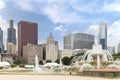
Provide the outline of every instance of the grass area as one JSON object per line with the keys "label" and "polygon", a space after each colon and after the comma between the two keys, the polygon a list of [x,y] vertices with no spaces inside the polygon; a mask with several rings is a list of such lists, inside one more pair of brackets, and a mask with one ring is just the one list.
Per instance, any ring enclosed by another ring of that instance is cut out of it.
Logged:
{"label": "grass area", "polygon": [[114,60],[118,58],[120,58],[120,54],[114,54],[112,55],[114,59]]}

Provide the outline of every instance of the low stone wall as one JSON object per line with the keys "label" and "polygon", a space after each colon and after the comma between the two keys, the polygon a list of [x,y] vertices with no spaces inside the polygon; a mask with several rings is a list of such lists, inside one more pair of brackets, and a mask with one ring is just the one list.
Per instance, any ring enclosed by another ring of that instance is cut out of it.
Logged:
{"label": "low stone wall", "polygon": [[101,71],[103,72],[95,71],[97,72],[93,71],[95,72],[91,71],[83,71],[83,75],[86,76],[94,76],[107,77],[120,77],[120,72],[115,72],[117,71],[113,72],[115,71],[107,72]]}
{"label": "low stone wall", "polygon": [[92,76],[105,77],[120,77],[120,71],[118,70],[119,71],[115,70],[107,70],[103,71],[97,70],[93,70],[95,71],[89,71],[77,72],[77,75],[88,76]]}

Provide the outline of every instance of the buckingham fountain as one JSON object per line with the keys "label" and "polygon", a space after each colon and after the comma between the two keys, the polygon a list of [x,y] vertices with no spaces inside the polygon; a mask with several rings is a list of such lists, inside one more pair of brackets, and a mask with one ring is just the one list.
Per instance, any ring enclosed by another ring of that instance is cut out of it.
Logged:
{"label": "buckingham fountain", "polygon": [[75,67],[79,68],[79,73],[82,72],[82,74],[87,75],[85,74],[89,75],[88,74],[90,75],[88,76],[93,75],[93,72],[99,75],[103,74],[107,76],[107,74],[114,73],[112,74],[120,75],[120,60],[116,61],[113,59],[112,55],[109,51],[105,50],[103,50],[101,45],[99,44],[94,44],[92,49],[91,50],[87,50],[84,55],[80,57],[74,58],[73,58],[72,62],[73,61],[71,64],[72,64],[71,67]]}

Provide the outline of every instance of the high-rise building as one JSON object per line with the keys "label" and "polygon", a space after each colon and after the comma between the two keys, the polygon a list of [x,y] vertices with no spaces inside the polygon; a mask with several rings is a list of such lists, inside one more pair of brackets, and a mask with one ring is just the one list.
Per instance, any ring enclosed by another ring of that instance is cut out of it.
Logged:
{"label": "high-rise building", "polygon": [[58,59],[58,42],[54,40],[54,36],[53,38],[52,33],[49,34],[51,35],[47,38],[46,51],[46,60],[56,61],[54,60]]}
{"label": "high-rise building", "polygon": [[99,38],[98,42],[99,40],[99,44],[101,44],[103,49],[107,49],[107,25],[104,21],[103,23],[100,23],[99,28],[99,33],[98,40]]}
{"label": "high-rise building", "polygon": [[118,45],[118,52],[120,55],[120,42]]}
{"label": "high-rise building", "polygon": [[27,43],[36,44],[38,43],[38,24],[36,23],[24,21],[20,21],[18,24],[18,54],[21,56],[23,56],[23,46],[27,45]]}
{"label": "high-rise building", "polygon": [[92,35],[84,33],[73,33],[75,34],[70,34],[64,35],[64,41],[63,39],[64,43],[64,49],[73,49],[71,50],[78,49],[91,49],[93,44],[94,44],[94,35]]}
{"label": "high-rise building", "polygon": [[115,47],[107,47],[107,52],[108,50],[111,55],[115,54]]}
{"label": "high-rise building", "polygon": [[8,34],[7,32],[8,35],[7,36],[7,43],[11,43],[16,44],[16,31],[13,27],[13,20],[10,20],[9,23],[9,28],[7,30]]}
{"label": "high-rise building", "polygon": [[3,49],[3,31],[0,27],[0,54],[2,54],[4,50]]}
{"label": "high-rise building", "polygon": [[7,53],[10,54],[16,54],[16,29],[13,28],[13,22],[14,24],[13,20],[10,20],[9,23],[9,28],[7,30]]}

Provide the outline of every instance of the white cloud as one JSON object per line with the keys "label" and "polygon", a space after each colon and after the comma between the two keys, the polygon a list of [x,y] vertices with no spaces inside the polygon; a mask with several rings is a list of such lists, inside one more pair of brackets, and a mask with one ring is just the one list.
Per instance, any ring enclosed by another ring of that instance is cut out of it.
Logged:
{"label": "white cloud", "polygon": [[[81,22],[81,19],[82,17],[78,15],[76,12],[73,11],[73,12],[69,11],[66,8],[64,8],[65,6],[64,5],[58,6],[58,5],[52,5],[52,6],[48,6],[43,9],[43,12],[46,16],[48,16],[50,20],[52,20],[54,23],[69,23],[69,24],[72,24],[72,23],[80,23]],[[61,7],[62,6],[62,7]]]}
{"label": "white cloud", "polygon": [[1,0],[0,1],[0,9],[6,8],[5,7],[5,3]]}
{"label": "white cloud", "polygon": [[64,25],[60,25],[56,27],[55,26],[54,30],[57,31],[65,32],[67,30],[62,26]]}
{"label": "white cloud", "polygon": [[99,25],[93,25],[89,26],[89,27],[86,31],[86,33],[93,34],[95,37],[95,43],[98,43],[98,37]]}
{"label": "white cloud", "polygon": [[[41,15],[41,14],[46,16],[54,23],[63,23],[67,24],[66,23],[70,24],[83,23],[89,22],[89,23],[94,21],[96,20],[94,19],[99,20],[104,17],[98,17],[96,18],[98,19],[94,18],[94,14],[96,15],[98,15],[94,13],[104,13],[108,11],[113,12],[111,11],[115,11],[120,12],[120,1],[118,0],[110,0],[112,1],[107,0],[103,1],[99,0],[87,1],[89,0],[70,0],[72,1],[68,0],[7,0],[5,1],[9,1],[20,7],[23,10],[25,10],[33,12]],[[104,15],[105,17],[103,18],[106,18],[106,16]],[[88,18],[89,16],[89,20]],[[87,14],[89,15],[86,15]]]}
{"label": "white cloud", "polygon": [[80,12],[86,12],[84,13],[88,12],[86,13],[92,13],[93,15],[93,11],[95,14],[99,9],[101,6],[98,5],[98,1],[100,0],[87,1],[79,0],[74,0],[70,1],[71,6],[72,4],[73,9],[74,9]]}
{"label": "white cloud", "polygon": [[47,1],[43,0],[28,0],[30,1],[24,0],[17,0],[11,1],[13,0],[7,0],[10,1],[21,8],[23,10],[25,10],[30,11],[35,13],[44,15],[48,17],[53,23],[68,23],[70,24],[83,22],[82,15],[79,15],[76,11],[72,10],[71,10],[70,6],[71,8],[71,4],[69,2],[71,1],[67,0],[56,0],[58,1],[54,0],[45,0]]}
{"label": "white cloud", "polygon": [[119,32],[120,28],[120,20],[116,21],[108,28],[108,45],[111,46],[116,46],[117,48],[118,44],[119,42],[120,44],[120,30]]}
{"label": "white cloud", "polygon": [[103,6],[103,11],[114,12],[120,12],[120,2],[118,3],[114,2],[116,3],[106,4]]}
{"label": "white cloud", "polygon": [[67,34],[65,33],[69,30],[62,25],[60,25],[56,27],[55,26],[54,30],[57,31],[61,32],[62,35]]}
{"label": "white cloud", "polygon": [[95,34],[97,37],[98,33],[99,30],[98,29],[99,25],[93,25],[89,26],[89,27],[86,31],[86,33]]}

